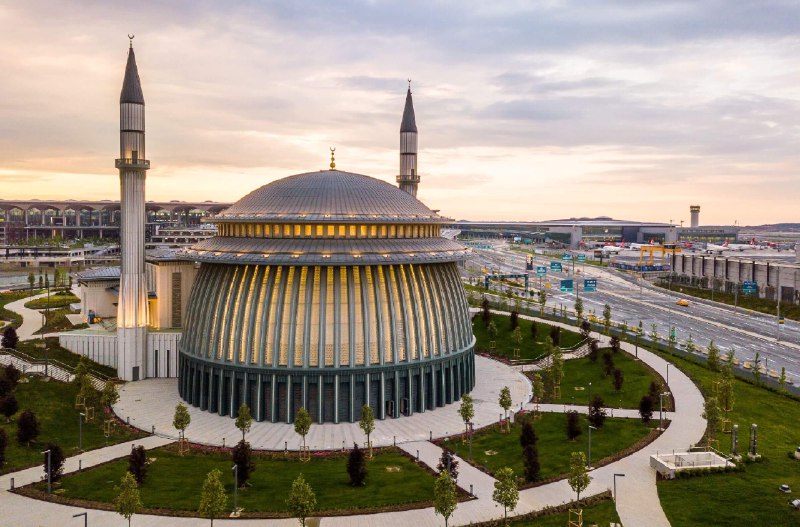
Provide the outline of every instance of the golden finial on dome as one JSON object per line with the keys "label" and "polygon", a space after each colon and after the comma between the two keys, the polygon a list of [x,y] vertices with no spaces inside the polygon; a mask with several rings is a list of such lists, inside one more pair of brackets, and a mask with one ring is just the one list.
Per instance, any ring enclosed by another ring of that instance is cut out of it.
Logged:
{"label": "golden finial on dome", "polygon": [[333,170],[335,169],[335,158],[334,160],[335,147],[331,147],[330,150],[331,154],[331,158],[330,169]]}

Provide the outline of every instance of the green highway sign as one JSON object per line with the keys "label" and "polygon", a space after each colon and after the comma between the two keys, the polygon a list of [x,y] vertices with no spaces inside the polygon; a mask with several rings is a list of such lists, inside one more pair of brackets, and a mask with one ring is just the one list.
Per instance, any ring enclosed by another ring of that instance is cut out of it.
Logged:
{"label": "green highway sign", "polygon": [[584,282],[584,291],[588,292],[592,292],[596,291],[597,285],[597,279],[585,279]]}
{"label": "green highway sign", "polygon": [[573,290],[573,285],[574,283],[572,279],[565,279],[560,281],[560,291],[563,292],[572,292]]}
{"label": "green highway sign", "polygon": [[561,272],[562,270],[562,264],[559,262],[550,262],[550,270],[553,272]]}
{"label": "green highway sign", "polygon": [[756,281],[744,281],[741,287],[742,293],[747,294],[751,294],[758,293],[758,286]]}
{"label": "green highway sign", "polygon": [[585,262],[586,260],[586,255],[584,254],[578,254],[577,257],[577,261],[580,262]]}
{"label": "green highway sign", "polygon": [[566,253],[562,255],[561,259],[564,261],[571,261],[573,258],[571,254]]}
{"label": "green highway sign", "polygon": [[537,266],[536,268],[536,272],[537,276],[542,277],[546,276],[547,271],[547,267],[545,266]]}

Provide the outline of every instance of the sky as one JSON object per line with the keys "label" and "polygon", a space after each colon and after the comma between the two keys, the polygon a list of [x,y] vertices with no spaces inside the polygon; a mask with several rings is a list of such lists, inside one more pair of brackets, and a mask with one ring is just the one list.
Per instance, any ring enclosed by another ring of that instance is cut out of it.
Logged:
{"label": "sky", "polygon": [[134,45],[146,103],[148,172],[147,199],[235,201],[258,187],[285,176],[328,168],[330,147],[335,147],[337,169],[366,174],[394,183],[398,168],[399,129],[407,82],[411,78],[419,137],[419,199],[450,218],[481,220],[541,220],[605,215],[620,219],[689,223],[689,204],[701,204],[701,224],[751,225],[799,221],[800,177],[800,2],[767,0],[539,1],[216,1],[194,0],[163,2],[0,0],[0,199],[118,199],[118,103],[130,33],[135,35]]}

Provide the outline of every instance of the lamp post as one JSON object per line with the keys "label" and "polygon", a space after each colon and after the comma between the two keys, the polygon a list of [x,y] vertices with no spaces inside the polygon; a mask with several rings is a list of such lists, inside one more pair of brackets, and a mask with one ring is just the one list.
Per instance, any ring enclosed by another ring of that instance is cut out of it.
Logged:
{"label": "lamp post", "polygon": [[233,517],[238,517],[237,495],[238,483],[238,465],[234,464],[232,470],[234,473],[234,504]]}
{"label": "lamp post", "polygon": [[666,370],[666,382],[668,388],[669,386],[669,369],[670,363],[667,363]]}
{"label": "lamp post", "polygon": [[597,428],[591,425],[589,425],[588,442],[588,450],[587,469],[591,471],[591,444],[592,430],[596,430]]}
{"label": "lamp post", "polygon": [[82,426],[83,418],[85,417],[85,413],[81,412],[79,414],[79,451],[82,452]]}
{"label": "lamp post", "polygon": [[84,517],[84,527],[88,527],[88,514],[87,512],[83,512],[81,513],[75,514],[71,517],[76,518],[82,516]]}
{"label": "lamp post", "polygon": [[51,450],[49,449],[41,453],[47,455],[47,491],[48,495],[51,494]]}
{"label": "lamp post", "polygon": [[664,392],[659,394],[660,400],[660,425],[659,429],[663,431],[663,401],[664,396],[669,396],[671,392]]}
{"label": "lamp post", "polygon": [[617,499],[616,484],[616,478],[619,477],[625,477],[625,474],[621,473],[614,473],[613,476],[613,498],[616,506]]}
{"label": "lamp post", "polygon": [[469,428],[469,454],[470,462],[472,462],[472,439],[474,426],[474,422],[471,421],[467,423],[467,424]]}
{"label": "lamp post", "polygon": [[590,408],[591,404],[591,392],[592,384],[590,381],[588,384],[588,395],[587,410]]}

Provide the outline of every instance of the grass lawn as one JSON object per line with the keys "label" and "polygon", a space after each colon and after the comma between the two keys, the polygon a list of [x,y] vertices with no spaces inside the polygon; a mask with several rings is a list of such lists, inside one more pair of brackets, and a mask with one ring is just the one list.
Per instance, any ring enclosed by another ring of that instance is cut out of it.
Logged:
{"label": "grass lawn", "polygon": [[73,313],[69,308],[56,308],[58,309],[53,309],[48,312],[42,311],[46,318],[46,324],[38,330],[33,333],[35,334],[44,334],[48,333],[68,330],[77,328],[66,318],[66,315]]}
{"label": "grass lawn", "polygon": [[15,292],[11,293],[0,293],[0,320],[9,321],[17,329],[22,323],[22,317],[18,314],[7,309],[5,306],[10,303],[30,296],[30,292]]}
{"label": "grass lawn", "polygon": [[[568,472],[571,453],[575,451],[588,451],[588,422],[585,416],[579,416],[583,433],[573,442],[568,441],[566,435],[566,414],[543,413],[542,418],[534,422],[534,428],[538,437],[538,448],[542,479],[549,479]],[[522,426],[516,422],[512,427],[510,433],[500,433],[496,425],[473,435],[473,458],[476,465],[484,467],[490,473],[507,466],[512,468],[517,475],[522,476],[524,469],[519,439]],[[650,433],[651,427],[638,420],[614,418],[607,418],[602,428],[592,432],[592,461],[594,465],[602,459],[631,446]],[[470,446],[459,439],[443,443],[453,449],[464,459],[468,459]],[[656,426],[656,422],[651,422],[651,426]]]}
{"label": "grass lawn", "polygon": [[601,395],[607,407],[622,408],[633,408],[638,409],[641,397],[648,394],[650,383],[658,377],[640,361],[636,361],[633,356],[623,351],[613,354],[615,367],[623,372],[624,380],[621,391],[615,392],[613,384],[613,376],[605,376],[602,355],[606,350],[602,348],[598,354],[598,359],[593,364],[588,357],[565,361],[564,368],[564,378],[561,384],[561,397],[551,402],[559,403],[588,405],[589,390],[588,383],[592,383],[591,391],[592,395]]}
{"label": "grass lawn", "polygon": [[[378,454],[369,462],[367,484],[358,488],[350,487],[346,467],[346,454],[314,458],[305,464],[294,458],[284,459],[281,455],[267,454],[254,456],[256,469],[251,478],[249,487],[238,491],[238,504],[247,512],[286,513],[285,499],[293,481],[301,472],[316,494],[318,511],[332,511],[354,509],[369,509],[415,503],[428,504],[432,497],[434,478],[430,473],[407,457],[396,451],[385,451]],[[148,456],[156,460],[150,465],[147,479],[140,490],[144,507],[191,511],[197,511],[201,486],[208,472],[216,468],[222,472],[230,507],[232,507],[233,479],[231,472],[232,460],[229,452],[195,452],[181,458],[172,446],[149,451]],[[110,503],[115,496],[114,487],[127,469],[127,457],[65,478],[62,484],[63,496]]]}
{"label": "grass lawn", "polygon": [[67,307],[71,304],[80,302],[79,298],[71,294],[55,293],[49,297],[45,297],[33,300],[25,303],[25,307],[32,309],[44,309],[48,308],[52,309],[56,308]]}
{"label": "grass lawn", "polygon": [[[534,342],[531,337],[531,326],[534,322],[520,318],[519,323],[523,340],[519,347],[521,359],[535,359],[544,353],[543,343],[549,338],[551,326],[537,322],[537,337]],[[497,327],[498,333],[495,339],[496,347],[495,354],[509,358],[513,358],[513,350],[518,347],[513,340],[510,322],[510,317],[496,314],[492,314],[492,319]],[[477,314],[473,321],[473,329],[476,339],[476,350],[488,352],[489,348],[489,338],[487,328],[484,324],[481,314]],[[582,340],[579,333],[562,329],[560,347],[565,348],[571,348]]]}
{"label": "grass lawn", "polygon": [[[49,337],[44,340],[44,346],[43,348],[41,340],[35,340],[19,342],[17,347],[18,351],[22,352],[32,357],[44,360],[46,346],[48,359],[57,361],[71,367],[77,366],[80,356],[59,345],[57,337]],[[117,377],[116,369],[90,361],[90,371],[96,372],[107,377]]]}
{"label": "grass lawn", "polygon": [[[41,378],[35,377],[26,383],[20,383],[14,392],[19,404],[20,411],[6,424],[4,417],[0,417],[0,428],[4,429],[8,437],[8,445],[5,465],[0,469],[0,473],[6,473],[42,463],[42,447],[49,442],[54,442],[60,445],[68,457],[78,453],[79,435],[79,411],[74,407],[77,391],[75,386],[55,381],[44,382]],[[40,425],[40,434],[35,442],[29,447],[18,443],[16,439],[17,430],[16,419],[26,408],[33,411]],[[106,446],[102,428],[102,411],[97,408],[98,414],[93,422],[83,424],[83,449],[88,450]],[[146,435],[119,427],[110,438],[110,443],[118,443],[128,441]]]}
{"label": "grass lawn", "polygon": [[[758,450],[765,458],[764,462],[748,464],[744,472],[711,475],[691,479],[658,482],[658,493],[667,516],[674,527],[685,527],[715,525],[747,525],[800,526],[800,511],[789,508],[788,499],[800,498],[800,461],[788,459],[787,453],[794,450],[800,443],[800,401],[753,385],[737,379],[735,383],[735,401],[731,417],[733,424],[739,424],[739,452],[747,450],[750,423],[758,424]],[[704,367],[682,358],[668,357],[698,383],[705,394],[712,393],[712,383],[717,375]],[[730,434],[720,434],[720,450],[727,453],[730,449]],[[790,484],[793,493],[787,494],[778,491],[779,484]]]}
{"label": "grass lawn", "polygon": [[[711,289],[696,287],[685,284],[673,283],[669,287],[666,281],[654,283],[654,285],[700,298],[711,300],[713,295],[713,301],[724,303],[732,306],[736,304],[740,307],[767,314],[777,315],[776,300],[770,300],[753,296],[741,294],[736,295],[716,290],[712,293]],[[781,301],[780,314],[789,319],[796,320],[800,320],[800,306],[789,302]]]}
{"label": "grass lawn", "polygon": [[[583,508],[583,526],[589,526],[593,525],[606,526],[616,520],[616,516],[614,504],[610,499],[606,499]],[[525,520],[510,521],[508,524],[514,527],[564,527],[568,525],[569,517],[569,512],[559,512],[561,513],[550,514],[537,518]]]}

